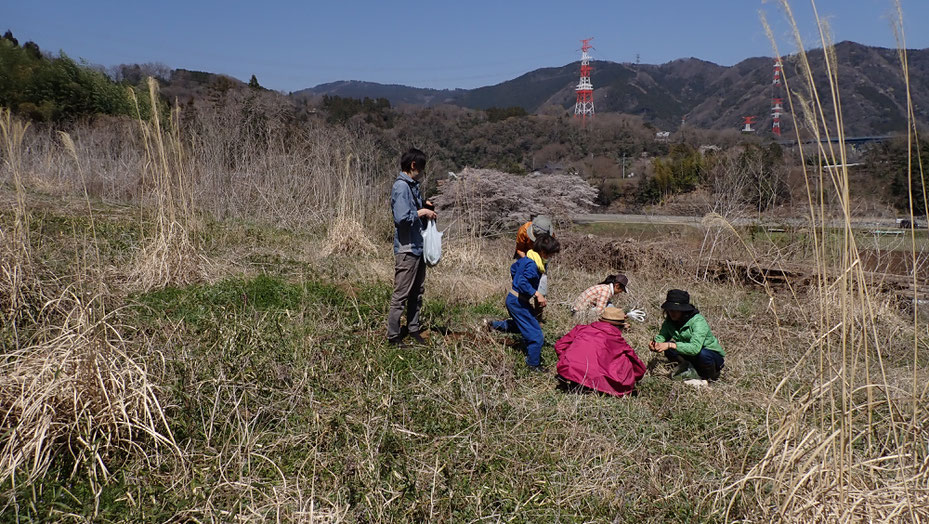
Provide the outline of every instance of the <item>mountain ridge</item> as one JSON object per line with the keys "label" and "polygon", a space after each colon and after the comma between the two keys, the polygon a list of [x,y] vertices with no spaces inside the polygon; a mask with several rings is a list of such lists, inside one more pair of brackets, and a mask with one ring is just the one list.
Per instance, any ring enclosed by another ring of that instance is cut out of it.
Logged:
{"label": "mountain ridge", "polygon": [[[744,116],[758,116],[758,129],[771,127],[772,57],[750,57],[728,67],[695,57],[686,57],[659,64],[637,64],[592,60],[595,108],[599,112],[637,114],[661,129],[677,129],[685,120],[688,125],[711,129],[736,128]],[[470,89],[432,89],[354,80],[330,82],[292,93],[295,97],[330,95],[354,98],[387,98],[394,105],[406,104],[426,107],[449,104],[475,109],[517,106],[533,113],[549,110],[550,105],[567,110],[574,104],[579,61],[560,66],[540,68],[496,84]],[[835,45],[846,134],[882,134],[906,130],[906,89],[898,59],[898,50],[843,41]],[[925,125],[929,120],[929,49],[908,49],[911,91],[918,121]],[[799,54],[783,57],[786,79],[794,91],[801,87]],[[807,52],[820,91],[827,85],[822,49]],[[785,113],[781,119],[784,132],[792,131],[791,115],[785,99]]]}

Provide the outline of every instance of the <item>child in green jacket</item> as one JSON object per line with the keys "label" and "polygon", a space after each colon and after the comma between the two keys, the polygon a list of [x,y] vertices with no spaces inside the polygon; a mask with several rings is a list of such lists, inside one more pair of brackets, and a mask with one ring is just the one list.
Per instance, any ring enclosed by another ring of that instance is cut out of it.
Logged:
{"label": "child in green jacket", "polygon": [[669,361],[679,363],[678,373],[685,371],[687,367],[693,367],[702,380],[717,380],[724,365],[724,350],[712,332],[706,320],[690,302],[690,295],[684,290],[673,289],[668,292],[665,303],[661,306],[667,316],[659,332],[649,344],[649,349],[656,352],[663,352]]}

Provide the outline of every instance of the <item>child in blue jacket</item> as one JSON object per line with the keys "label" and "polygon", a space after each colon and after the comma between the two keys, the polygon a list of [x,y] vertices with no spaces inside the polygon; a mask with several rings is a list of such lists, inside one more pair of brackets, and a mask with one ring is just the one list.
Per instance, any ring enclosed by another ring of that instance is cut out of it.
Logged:
{"label": "child in blue jacket", "polygon": [[540,307],[545,307],[546,299],[538,290],[540,280],[545,271],[545,264],[550,257],[560,252],[560,244],[556,238],[546,234],[540,234],[535,238],[534,249],[529,253],[537,256],[528,256],[518,259],[511,265],[512,287],[506,298],[506,306],[511,318],[503,321],[495,321],[490,324],[491,329],[504,332],[521,333],[527,343],[527,353],[526,362],[531,371],[546,371],[541,364],[541,350],[544,343],[544,336],[530,300],[535,297]]}

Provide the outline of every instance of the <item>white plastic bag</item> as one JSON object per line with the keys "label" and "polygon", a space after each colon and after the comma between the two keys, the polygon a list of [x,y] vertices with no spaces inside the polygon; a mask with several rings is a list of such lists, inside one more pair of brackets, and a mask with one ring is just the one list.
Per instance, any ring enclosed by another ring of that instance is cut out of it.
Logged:
{"label": "white plastic bag", "polygon": [[626,316],[638,322],[644,322],[646,314],[644,310],[638,309],[633,309],[626,313]]}
{"label": "white plastic bag", "polygon": [[423,253],[426,263],[430,268],[436,265],[440,262],[442,255],[442,239],[443,233],[438,230],[434,220],[428,220],[427,226],[423,234]]}

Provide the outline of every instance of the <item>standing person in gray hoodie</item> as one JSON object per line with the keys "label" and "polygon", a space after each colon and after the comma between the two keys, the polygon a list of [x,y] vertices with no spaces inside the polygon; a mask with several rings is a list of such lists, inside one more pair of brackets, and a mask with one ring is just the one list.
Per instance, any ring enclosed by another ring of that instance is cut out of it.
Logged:
{"label": "standing person in gray hoodie", "polygon": [[387,338],[390,344],[401,345],[404,335],[401,326],[401,319],[405,310],[407,332],[413,340],[419,343],[425,342],[420,333],[421,328],[419,316],[424,288],[426,266],[423,256],[423,231],[427,220],[434,220],[437,216],[430,201],[423,201],[418,180],[421,176],[426,164],[426,155],[416,148],[412,148],[401,157],[401,172],[393,184],[391,194],[391,206],[395,227],[394,243],[395,265],[395,284],[389,309]]}

